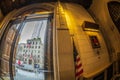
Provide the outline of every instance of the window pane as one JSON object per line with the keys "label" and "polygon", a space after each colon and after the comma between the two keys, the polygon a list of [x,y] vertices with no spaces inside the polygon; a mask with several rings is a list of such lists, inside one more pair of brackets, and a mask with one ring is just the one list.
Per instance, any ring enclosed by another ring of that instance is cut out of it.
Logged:
{"label": "window pane", "polygon": [[[52,32],[52,30],[48,30],[52,28],[49,24],[50,22],[49,18],[41,18],[43,19],[25,20],[23,27],[20,32],[19,41],[17,43],[16,54],[15,69],[14,76],[14,80],[53,80],[51,77],[54,75],[52,75],[53,69],[51,68],[52,62],[48,65],[49,64],[45,64],[49,62],[47,58],[52,56],[53,55],[49,56],[45,56],[48,54],[47,53],[53,54],[52,53],[49,49],[48,51],[48,47],[52,45],[50,42],[49,44],[50,40],[48,37],[48,33],[51,34]],[[52,38],[51,36],[53,35],[49,35],[50,38]],[[49,75],[50,76],[52,76],[50,77],[48,78],[50,79],[47,79]]]}

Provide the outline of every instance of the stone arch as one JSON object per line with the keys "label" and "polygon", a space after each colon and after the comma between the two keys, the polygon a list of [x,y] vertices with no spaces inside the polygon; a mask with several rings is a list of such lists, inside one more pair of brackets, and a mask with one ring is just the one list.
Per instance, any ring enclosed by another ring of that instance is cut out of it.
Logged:
{"label": "stone arch", "polygon": [[[35,9],[41,10],[42,11],[54,12],[54,8],[56,6],[56,3],[51,2],[51,3],[36,3],[36,4],[33,4],[23,7],[17,10],[16,9],[12,11],[6,16],[0,25],[0,26],[3,26],[1,28],[0,34],[1,34],[0,36],[0,39],[2,34],[2,35],[4,30],[10,21],[15,18],[17,18],[19,16],[23,15],[24,13],[28,12],[30,15],[32,12],[29,13],[29,11],[35,10]],[[33,11],[33,12],[35,12]]]}
{"label": "stone arch", "polygon": [[39,11],[44,11],[53,12],[55,5],[50,3],[39,3],[35,4],[32,4],[24,7],[16,11],[13,17],[16,17],[23,14],[27,12],[30,14],[38,11],[41,12]]}

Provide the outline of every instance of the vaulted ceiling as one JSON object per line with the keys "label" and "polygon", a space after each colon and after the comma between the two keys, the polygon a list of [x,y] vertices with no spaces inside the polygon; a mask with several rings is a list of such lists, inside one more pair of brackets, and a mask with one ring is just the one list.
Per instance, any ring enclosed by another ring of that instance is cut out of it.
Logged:
{"label": "vaulted ceiling", "polygon": [[[56,2],[59,0],[0,0],[0,8],[4,16],[5,15],[9,13],[9,12],[17,8],[17,9],[30,4],[37,3],[50,2]],[[59,1],[63,2],[76,3],[81,5],[86,8],[89,8],[92,3],[92,0],[61,0]]]}

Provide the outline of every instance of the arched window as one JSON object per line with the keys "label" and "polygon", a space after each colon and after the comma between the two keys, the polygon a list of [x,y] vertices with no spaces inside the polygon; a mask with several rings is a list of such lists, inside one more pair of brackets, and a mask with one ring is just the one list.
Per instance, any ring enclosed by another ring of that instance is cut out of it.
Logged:
{"label": "arched window", "polygon": [[108,4],[108,9],[111,17],[119,32],[120,32],[120,2],[114,1],[110,2]]}
{"label": "arched window", "polygon": [[[3,79],[10,78],[7,80],[46,80],[47,77],[50,76],[49,80],[54,80],[53,77],[53,67],[50,67],[53,65],[52,60],[52,58],[48,60],[44,60],[47,59],[49,57],[53,57],[52,56],[52,43],[49,42],[52,41],[52,32],[53,28],[50,24],[52,19],[53,19],[53,15],[52,13],[50,14],[44,14],[34,15],[23,17],[22,17],[19,19],[11,20],[6,28],[4,32],[4,34],[0,40],[0,74]],[[41,44],[38,46],[42,47],[38,49],[36,40],[38,39],[40,41],[39,37],[40,39],[41,37]],[[43,53],[37,53],[38,57],[34,57],[38,51],[40,51]],[[44,56],[44,58],[40,58],[40,56]],[[50,56],[48,56],[48,53],[51,54]],[[30,42],[33,41],[34,43],[34,44]],[[46,64],[46,63],[51,63],[47,65]],[[34,51],[32,54],[31,51]],[[40,64],[40,60],[42,61]],[[34,48],[30,48],[33,47],[34,45]],[[48,66],[48,68],[45,67]],[[50,29],[52,30],[49,30]]]}

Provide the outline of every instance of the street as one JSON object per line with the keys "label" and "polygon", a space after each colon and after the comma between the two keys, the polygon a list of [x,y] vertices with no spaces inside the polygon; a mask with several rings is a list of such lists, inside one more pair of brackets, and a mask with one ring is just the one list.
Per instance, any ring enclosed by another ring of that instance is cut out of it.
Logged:
{"label": "street", "polygon": [[25,71],[17,68],[17,70],[16,74],[14,78],[14,80],[45,80],[45,76],[43,72],[39,73],[36,71],[36,73],[34,72]]}

